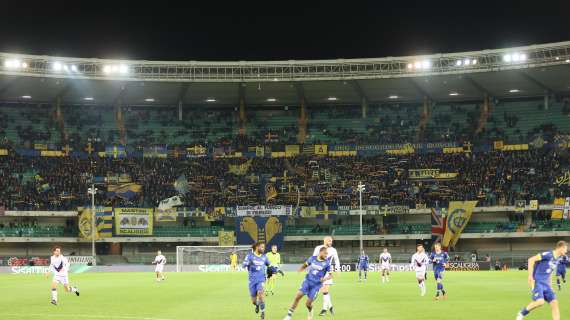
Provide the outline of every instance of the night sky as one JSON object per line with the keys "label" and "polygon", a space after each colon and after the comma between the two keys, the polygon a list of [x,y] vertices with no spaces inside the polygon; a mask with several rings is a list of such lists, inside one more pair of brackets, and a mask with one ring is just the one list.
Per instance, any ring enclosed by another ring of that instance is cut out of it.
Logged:
{"label": "night sky", "polygon": [[570,0],[550,1],[440,1],[436,0],[416,2],[399,0],[353,1],[235,1],[229,2],[188,0],[183,2],[165,1],[118,1],[112,2],[81,0],[70,1],[44,1],[33,3],[29,1],[2,1],[0,13],[0,50],[6,52],[86,57],[162,60],[259,60],[379,57],[487,49],[570,40]]}

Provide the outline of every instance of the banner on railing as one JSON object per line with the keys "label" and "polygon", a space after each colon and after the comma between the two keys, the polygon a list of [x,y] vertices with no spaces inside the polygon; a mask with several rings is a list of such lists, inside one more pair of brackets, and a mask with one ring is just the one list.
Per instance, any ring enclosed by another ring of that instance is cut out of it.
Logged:
{"label": "banner on railing", "polygon": [[238,217],[245,216],[265,216],[286,215],[292,215],[292,207],[283,205],[258,205],[256,206],[237,206],[236,210]]}
{"label": "banner on railing", "polygon": [[152,235],[153,229],[153,208],[114,208],[115,218],[115,233],[118,235]]}
{"label": "banner on railing", "polygon": [[250,245],[258,241],[261,241],[265,243],[267,248],[271,248],[272,245],[277,245],[281,250],[284,240],[284,231],[287,219],[287,216],[277,216],[265,217],[257,216],[253,217],[249,216],[243,217],[244,216],[236,218],[236,237],[238,245]]}

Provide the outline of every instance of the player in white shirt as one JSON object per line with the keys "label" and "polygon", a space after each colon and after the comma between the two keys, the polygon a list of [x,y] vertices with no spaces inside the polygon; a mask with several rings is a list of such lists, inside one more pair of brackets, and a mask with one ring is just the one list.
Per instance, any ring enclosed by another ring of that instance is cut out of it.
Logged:
{"label": "player in white shirt", "polygon": [[[313,256],[318,256],[320,251],[322,247],[327,247],[327,258],[331,264],[331,270],[334,270],[336,272],[340,272],[340,262],[337,251],[336,249],[332,247],[333,243],[333,238],[330,236],[326,236],[323,241],[323,245],[317,246],[314,251]],[[320,311],[319,316],[323,316],[326,315],[327,309],[334,316],[334,312],[331,297],[329,292],[330,290],[330,286],[333,285],[333,280],[331,279],[324,282],[321,291],[323,295],[323,304],[321,312]]]}
{"label": "player in white shirt", "polygon": [[425,278],[429,261],[429,258],[425,252],[422,244],[418,244],[416,253],[412,256],[411,263],[411,268],[416,271],[416,276],[420,290],[421,296],[425,296],[426,293]]}
{"label": "player in white shirt", "polygon": [[155,269],[156,277],[156,281],[158,282],[166,279],[165,275],[164,274],[164,267],[166,263],[166,258],[162,253],[160,250],[157,253],[157,255],[152,263],[156,265]]}
{"label": "player in white shirt", "polygon": [[58,296],[57,289],[58,283],[62,284],[67,292],[73,292],[78,296],[80,295],[79,291],[76,287],[70,286],[68,277],[68,273],[70,264],[67,258],[64,257],[61,253],[61,247],[55,246],[52,251],[53,255],[52,254],[50,261],[50,265],[46,276],[47,278],[51,272],[53,275],[51,290],[51,303],[56,306],[58,302]]}
{"label": "player in white shirt", "polygon": [[390,267],[392,263],[392,258],[390,253],[389,253],[387,248],[384,248],[382,253],[379,258],[379,262],[380,266],[382,283],[391,281],[390,280],[389,278],[390,274]]}

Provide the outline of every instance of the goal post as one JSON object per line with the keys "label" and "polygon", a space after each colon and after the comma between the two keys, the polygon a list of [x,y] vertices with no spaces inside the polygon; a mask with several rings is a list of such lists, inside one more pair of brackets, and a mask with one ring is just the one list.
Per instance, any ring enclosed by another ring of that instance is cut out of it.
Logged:
{"label": "goal post", "polygon": [[245,257],[251,250],[251,246],[176,246],[176,272],[201,271],[216,271],[218,272],[231,271],[230,260],[230,255],[235,252],[238,258],[238,268],[245,258]]}

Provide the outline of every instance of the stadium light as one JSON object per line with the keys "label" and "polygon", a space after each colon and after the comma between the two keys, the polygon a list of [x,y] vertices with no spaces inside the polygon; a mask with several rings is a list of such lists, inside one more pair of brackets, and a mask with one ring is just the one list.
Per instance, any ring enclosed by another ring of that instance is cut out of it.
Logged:
{"label": "stadium light", "polygon": [[71,68],[71,69],[73,72],[77,72],[78,70],[78,69],[76,65],[72,65]]}
{"label": "stadium light", "polygon": [[459,96],[459,93],[457,92],[451,92],[450,91],[449,96]]}
{"label": "stadium light", "polygon": [[397,95],[391,95],[387,98],[392,99],[397,99],[400,97]]}
{"label": "stadium light", "polygon": [[503,60],[506,62],[511,62],[511,55],[509,54],[507,54],[503,56]]}
{"label": "stadium light", "polygon": [[57,72],[60,72],[63,68],[63,67],[62,63],[58,62],[54,62],[52,66],[52,69]]}
{"label": "stadium light", "polygon": [[107,74],[111,73],[111,66],[107,65],[106,64],[103,68],[103,72]]}
{"label": "stadium light", "polygon": [[128,70],[128,66],[123,64],[124,65],[120,65],[119,68],[119,72],[122,74],[127,74],[129,69]]}
{"label": "stadium light", "polygon": [[422,67],[423,69],[427,69],[431,68],[431,61],[427,60],[423,60],[425,61],[422,61]]}
{"label": "stadium light", "polygon": [[267,98],[267,100],[265,101],[270,102],[275,102],[278,100],[275,98]]}
{"label": "stadium light", "polygon": [[337,97],[331,96],[326,99],[329,101],[336,101],[339,99]]}
{"label": "stadium light", "polygon": [[155,99],[153,98],[147,98],[143,101],[148,102],[155,102]]}
{"label": "stadium light", "polygon": [[207,97],[206,102],[215,102],[218,101],[214,98],[208,98]]}
{"label": "stadium light", "polygon": [[570,63],[570,59],[568,59],[564,61],[567,63]]}
{"label": "stadium light", "polygon": [[518,89],[510,89],[509,92],[512,93],[517,93],[521,91]]}
{"label": "stadium light", "polygon": [[476,65],[478,61],[477,59],[473,59],[471,62],[472,65]]}
{"label": "stadium light", "polygon": [[20,97],[23,99],[29,99],[33,98],[29,95],[24,95]]}
{"label": "stadium light", "polygon": [[463,61],[461,60],[457,60],[456,62],[456,66],[461,66],[463,63]]}
{"label": "stadium light", "polygon": [[408,70],[409,69],[413,69],[413,65],[414,64],[410,63],[408,64],[407,65]]}
{"label": "stadium light", "polygon": [[7,69],[15,69],[24,68],[24,69],[28,67],[28,64],[25,62],[23,62],[18,59],[8,59],[4,61],[4,67]]}
{"label": "stadium light", "polygon": [[63,70],[67,72],[68,70],[69,72],[69,69],[67,65],[63,65]]}
{"label": "stadium light", "polygon": [[84,100],[87,101],[92,101],[95,99],[92,97],[85,97]]}
{"label": "stadium light", "polygon": [[465,67],[466,66],[470,65],[471,62],[470,59],[465,59],[464,62]]}
{"label": "stadium light", "polygon": [[414,66],[416,69],[420,69],[422,67],[422,63],[420,61],[416,61],[414,65]]}

